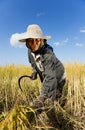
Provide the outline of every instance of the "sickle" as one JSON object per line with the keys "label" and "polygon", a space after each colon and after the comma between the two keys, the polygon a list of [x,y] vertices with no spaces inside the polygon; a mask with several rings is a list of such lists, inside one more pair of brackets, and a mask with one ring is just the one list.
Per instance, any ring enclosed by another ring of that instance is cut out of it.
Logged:
{"label": "sickle", "polygon": [[23,91],[20,83],[23,78],[27,77],[31,79],[32,79],[32,77],[27,75],[22,75],[24,76],[20,76],[18,80],[18,84],[21,91]]}

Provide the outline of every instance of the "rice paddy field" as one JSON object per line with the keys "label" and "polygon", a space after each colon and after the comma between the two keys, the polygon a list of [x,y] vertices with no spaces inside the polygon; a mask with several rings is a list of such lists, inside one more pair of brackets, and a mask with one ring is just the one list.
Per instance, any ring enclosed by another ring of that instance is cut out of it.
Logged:
{"label": "rice paddy field", "polygon": [[[55,121],[52,111],[47,108],[43,110],[41,114],[37,112],[37,109],[32,106],[33,101],[34,101],[39,94],[42,85],[40,82],[39,77],[37,80],[33,81],[27,78],[25,78],[21,81],[21,85],[23,90],[23,92],[19,89],[18,82],[18,78],[22,75],[31,75],[32,70],[29,66],[21,65],[10,65],[0,66],[0,130],[85,130],[85,64],[75,63],[66,63],[65,66],[66,70],[67,80],[63,90],[63,93],[61,98],[59,101],[55,101],[55,105],[54,106],[56,111],[56,115],[57,119]],[[45,105],[48,106],[48,100]],[[50,116],[48,116],[49,114],[50,112]]]}

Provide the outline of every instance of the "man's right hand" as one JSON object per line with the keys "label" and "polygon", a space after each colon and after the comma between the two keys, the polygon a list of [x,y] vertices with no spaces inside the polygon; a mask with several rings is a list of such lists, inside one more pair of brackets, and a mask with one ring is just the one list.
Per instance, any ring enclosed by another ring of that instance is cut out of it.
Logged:
{"label": "man's right hand", "polygon": [[31,75],[31,79],[34,80],[38,79],[37,78],[37,72],[33,72]]}

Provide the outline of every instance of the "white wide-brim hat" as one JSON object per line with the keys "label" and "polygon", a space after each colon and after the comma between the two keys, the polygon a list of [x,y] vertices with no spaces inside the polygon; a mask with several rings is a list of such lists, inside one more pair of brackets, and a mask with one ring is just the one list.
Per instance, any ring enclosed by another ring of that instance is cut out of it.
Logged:
{"label": "white wide-brim hat", "polygon": [[23,33],[22,39],[19,39],[20,42],[26,42],[26,39],[33,38],[46,39],[50,39],[52,37],[50,36],[43,36],[43,33],[39,25],[35,24],[31,24],[33,25],[29,25],[27,28],[27,32]]}

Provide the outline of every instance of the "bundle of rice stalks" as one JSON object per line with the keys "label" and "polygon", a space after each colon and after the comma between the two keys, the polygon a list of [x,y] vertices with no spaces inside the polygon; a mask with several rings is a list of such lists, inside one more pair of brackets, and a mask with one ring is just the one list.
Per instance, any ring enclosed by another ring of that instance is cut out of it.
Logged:
{"label": "bundle of rice stalks", "polygon": [[33,126],[32,122],[35,122],[35,111],[31,108],[24,107],[18,106],[15,107],[17,108],[12,109],[5,118],[5,119],[0,122],[0,130],[31,130],[32,124]]}
{"label": "bundle of rice stalks", "polygon": [[[84,123],[78,120],[73,117],[68,113],[57,103],[55,106],[55,108],[56,112],[52,111],[53,110],[48,108],[43,110],[46,110],[42,113],[41,114],[37,113],[37,111],[38,109],[30,107],[18,106],[17,106],[9,112],[7,116],[0,122],[0,130],[43,130],[41,129],[46,130],[65,130],[63,129],[70,130],[84,130],[85,126]],[[54,118],[55,116],[56,114],[56,119]]]}
{"label": "bundle of rice stalks", "polygon": [[42,110],[48,111],[49,108],[43,109],[43,108],[41,109],[37,109],[33,106],[29,107],[21,106],[17,106],[14,108],[9,112],[8,113],[6,117],[5,118],[1,117],[3,118],[1,122],[0,123],[0,130],[38,130],[36,129],[43,130],[41,129],[46,130],[48,130],[52,128],[52,130],[56,130],[55,129],[52,125],[47,125],[46,122],[47,124],[46,120],[46,116],[45,112],[41,114],[39,113],[41,113],[40,110],[42,111],[44,111]]}

